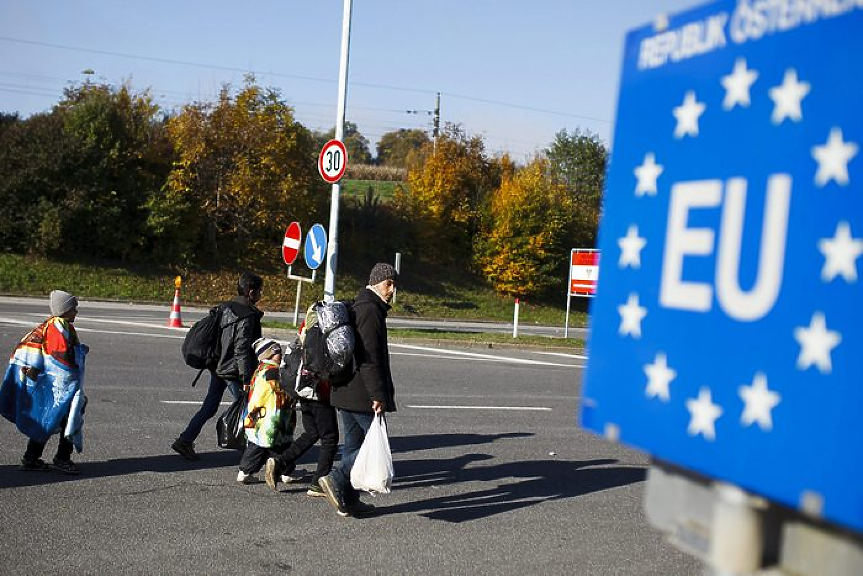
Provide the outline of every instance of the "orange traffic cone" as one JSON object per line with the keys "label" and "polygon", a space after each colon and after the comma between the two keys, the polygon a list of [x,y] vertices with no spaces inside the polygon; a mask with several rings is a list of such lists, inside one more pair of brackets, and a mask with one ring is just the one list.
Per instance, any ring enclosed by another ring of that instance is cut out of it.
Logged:
{"label": "orange traffic cone", "polygon": [[175,292],[168,324],[168,327],[175,328],[183,328],[180,305],[180,277],[178,276],[175,280]]}

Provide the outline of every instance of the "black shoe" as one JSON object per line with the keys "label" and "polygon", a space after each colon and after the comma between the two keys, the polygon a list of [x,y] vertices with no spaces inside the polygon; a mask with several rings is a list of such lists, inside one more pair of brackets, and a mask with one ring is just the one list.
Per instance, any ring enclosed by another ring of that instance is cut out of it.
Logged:
{"label": "black shoe", "polygon": [[338,515],[342,517],[345,517],[349,515],[344,504],[341,490],[329,475],[320,478],[319,483],[330,504],[335,508]]}
{"label": "black shoe", "polygon": [[375,509],[374,505],[369,504],[359,501],[353,504],[346,505],[345,510],[348,514],[348,515],[357,517],[369,515],[373,513]]}
{"label": "black shoe", "polygon": [[80,471],[76,465],[70,460],[62,460],[54,457],[51,467],[52,469],[67,475],[79,475]]}
{"label": "black shoe", "polygon": [[33,460],[24,458],[22,458],[21,463],[19,469],[23,471],[49,471],[51,467],[41,459],[37,459]]}
{"label": "black shoe", "polygon": [[195,461],[200,459],[194,449],[194,443],[185,441],[181,438],[177,438],[170,447],[184,458],[191,461]]}
{"label": "black shoe", "polygon": [[280,473],[278,464],[274,458],[268,458],[265,465],[264,478],[267,484],[272,490],[277,491]]}

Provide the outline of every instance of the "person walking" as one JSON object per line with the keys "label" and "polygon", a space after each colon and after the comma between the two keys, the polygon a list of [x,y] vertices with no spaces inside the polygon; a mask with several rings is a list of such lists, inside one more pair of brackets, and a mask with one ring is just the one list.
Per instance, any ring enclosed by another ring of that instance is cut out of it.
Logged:
{"label": "person walking", "polygon": [[[296,422],[296,416],[293,410],[294,402],[282,387],[279,376],[279,367],[282,357],[282,347],[277,341],[269,338],[260,338],[252,344],[259,363],[253,376],[244,423],[247,445],[240,462],[237,482],[244,484],[252,484],[258,481],[256,475],[270,456],[286,449],[291,443]],[[288,475],[282,478],[283,482],[292,481]]]}
{"label": "person walking", "polygon": [[220,305],[220,346],[219,357],[215,368],[210,370],[210,380],[208,390],[201,407],[191,419],[187,427],[172,444],[171,448],[187,460],[198,460],[199,457],[194,448],[194,443],[206,422],[216,415],[225,390],[229,390],[234,399],[238,398],[243,388],[251,383],[251,379],[257,365],[257,359],[251,344],[262,336],[261,321],[263,314],[256,306],[262,295],[263,289],[263,281],[261,277],[245,271],[239,278],[237,286],[237,297]]}
{"label": "person walking", "polygon": [[[65,474],[76,475],[81,472],[71,459],[73,449],[82,450],[81,430],[86,399],[83,393],[83,377],[84,359],[90,348],[80,342],[73,324],[78,312],[78,299],[66,291],[54,290],[49,295],[51,316],[25,336],[16,347],[0,389],[0,412],[17,426],[29,439],[19,468],[24,471],[43,471],[53,469]],[[48,440],[56,432],[60,433],[57,451],[50,466],[41,459]]]}
{"label": "person walking", "polygon": [[[267,460],[264,475],[265,481],[274,491],[278,489],[279,478],[283,479],[295,469],[297,460],[320,440],[321,444],[317,465],[307,492],[307,496],[320,497],[326,496],[319,484],[319,479],[331,472],[337,451],[339,434],[336,409],[330,405],[330,382],[321,379],[316,385],[310,397],[299,397],[299,404],[302,415],[303,433],[285,450],[272,456]],[[302,351],[298,348],[291,353],[299,356]]]}
{"label": "person walking", "polygon": [[329,474],[320,478],[319,483],[327,499],[339,516],[360,516],[369,514],[374,511],[374,506],[361,502],[358,491],[351,486],[350,476],[356,457],[374,418],[378,414],[396,411],[394,385],[391,373],[387,339],[386,318],[390,307],[389,303],[395,290],[398,274],[391,264],[378,263],[372,268],[367,286],[359,291],[354,302],[356,336],[355,357],[358,369],[354,376],[347,384],[333,387],[331,391],[331,404],[337,408],[344,436],[341,462]]}

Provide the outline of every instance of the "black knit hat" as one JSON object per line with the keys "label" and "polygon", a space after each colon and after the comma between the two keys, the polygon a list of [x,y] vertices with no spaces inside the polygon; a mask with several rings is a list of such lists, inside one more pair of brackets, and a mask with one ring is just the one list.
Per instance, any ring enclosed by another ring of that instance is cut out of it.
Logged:
{"label": "black knit hat", "polygon": [[253,344],[253,349],[258,359],[262,361],[270,357],[275,354],[281,354],[282,352],[281,345],[275,340],[263,337],[256,340]]}
{"label": "black knit hat", "polygon": [[398,273],[393,266],[387,263],[377,263],[371,271],[368,284],[374,286],[386,280],[392,280],[394,281],[398,279]]}

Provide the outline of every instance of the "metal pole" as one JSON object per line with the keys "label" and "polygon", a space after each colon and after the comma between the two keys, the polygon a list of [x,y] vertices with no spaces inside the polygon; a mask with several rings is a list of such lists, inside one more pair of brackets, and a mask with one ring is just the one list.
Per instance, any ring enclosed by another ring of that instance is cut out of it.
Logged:
{"label": "metal pole", "polygon": [[293,320],[293,324],[296,328],[298,326],[299,316],[299,308],[301,300],[301,292],[302,282],[298,280],[297,284],[297,288],[295,306]]}
{"label": "metal pole", "polygon": [[[343,142],[344,132],[345,109],[346,105],[351,18],[352,10],[352,0],[344,0],[342,39],[339,75],[339,88],[336,123],[335,128],[335,139]],[[324,286],[324,300],[330,302],[335,301],[335,281],[337,268],[338,246],[338,228],[340,185],[337,181],[332,187],[326,274]]]}

